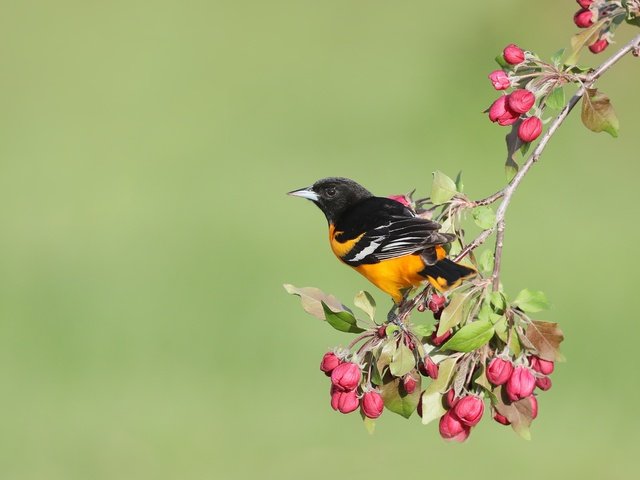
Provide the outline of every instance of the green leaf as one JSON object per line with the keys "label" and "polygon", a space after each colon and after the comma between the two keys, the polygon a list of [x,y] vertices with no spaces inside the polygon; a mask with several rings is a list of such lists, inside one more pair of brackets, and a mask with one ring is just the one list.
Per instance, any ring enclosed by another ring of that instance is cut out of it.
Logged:
{"label": "green leaf", "polygon": [[380,351],[376,364],[378,371],[382,374],[384,370],[391,362],[396,350],[396,339],[392,337],[388,337],[387,341],[381,346]]}
{"label": "green leaf", "polygon": [[433,178],[431,194],[430,198],[434,205],[439,205],[448,202],[457,192],[456,186],[453,180],[443,173],[439,171],[435,171],[433,174]]}
{"label": "green leaf", "polygon": [[512,305],[517,307],[526,312],[538,312],[549,308],[550,306],[545,294],[541,291],[533,291],[525,288],[524,290],[520,291],[514,301],[513,299]]}
{"label": "green leaf", "polygon": [[483,302],[480,308],[477,316],[478,320],[487,321],[491,320],[490,319],[490,315],[493,313],[491,307],[490,307],[488,302],[484,301]]}
{"label": "green leaf", "polygon": [[289,294],[297,295],[300,297],[302,306],[305,311],[319,319],[325,320],[324,310],[322,306],[323,302],[330,307],[333,312],[344,311],[351,311],[345,306],[334,296],[326,294],[317,288],[311,287],[305,287],[299,288],[289,284],[282,285]]}
{"label": "green leaf", "polygon": [[546,360],[553,361],[563,361],[564,357],[559,350],[559,344],[563,341],[564,336],[557,323],[540,321],[533,321],[528,325],[525,336],[537,350],[538,356]]}
{"label": "green leaf", "polygon": [[446,411],[443,405],[443,394],[437,391],[429,392],[426,389],[422,395],[422,423],[425,425],[441,417]]}
{"label": "green leaf", "polygon": [[505,171],[508,181],[511,181],[518,171],[519,167],[515,159],[515,155],[518,150],[523,144],[517,133],[522,120],[520,117],[512,126],[511,130],[505,137],[507,148],[507,157],[505,165]]}
{"label": "green leaf", "polygon": [[366,331],[358,326],[356,319],[349,311],[334,312],[322,301],[322,306],[324,310],[325,318],[328,323],[337,330],[349,333],[360,333]]}
{"label": "green leaf", "polygon": [[442,346],[442,350],[453,350],[463,352],[470,352],[488,343],[494,334],[494,325],[489,321],[478,321],[466,324],[459,330]]}
{"label": "green leaf", "polygon": [[506,299],[503,293],[499,291],[495,291],[491,293],[487,297],[494,312],[501,314],[505,312],[507,304]]}
{"label": "green leaf", "polygon": [[455,228],[452,217],[447,217],[442,223],[439,231],[443,233],[454,233],[455,235]]}
{"label": "green leaf", "polygon": [[499,55],[495,57],[495,60],[500,67],[504,69],[510,69],[513,67],[509,64],[508,64],[504,58],[503,53],[500,53]]}
{"label": "green leaf", "polygon": [[370,418],[366,416],[362,410],[361,408],[360,410],[360,415],[363,421],[363,424],[366,430],[369,435],[373,435],[375,430],[376,423],[375,420]]}
{"label": "green leaf", "polygon": [[493,392],[494,387],[488,380],[486,374],[486,370],[485,366],[481,364],[478,370],[474,375],[473,380],[474,383],[482,388],[494,404],[496,402],[496,398]]}
{"label": "green leaf", "polygon": [[491,273],[494,267],[494,252],[489,249],[485,249],[479,257],[478,260],[478,266],[481,271],[485,273]]}
{"label": "green leaf", "polygon": [[503,316],[498,316],[497,314],[491,313],[489,317],[493,318],[497,317],[497,321],[493,322],[496,335],[506,344],[508,339],[506,318]]}
{"label": "green leaf", "polygon": [[458,175],[456,177],[455,182],[456,188],[458,192],[462,193],[464,189],[464,186],[462,178],[462,171],[459,171]]}
{"label": "green leaf", "polygon": [[395,332],[399,330],[399,328],[397,325],[390,323],[386,326],[385,330],[385,334],[388,338],[392,338]]}
{"label": "green leaf", "polygon": [[562,48],[552,55],[551,58],[552,64],[553,62],[556,67],[558,67],[561,65],[561,59],[565,52],[565,48]]}
{"label": "green leaf", "polygon": [[365,428],[370,435],[373,435],[375,428],[376,425],[375,420],[367,417],[361,412],[361,414],[363,418],[363,424]]}
{"label": "green leaf", "polygon": [[466,303],[477,293],[477,289],[472,288],[462,293],[454,293],[451,297],[451,301],[442,312],[436,336],[440,336],[452,328],[458,325],[464,319],[464,312]]}
{"label": "green leaf", "polygon": [[419,337],[426,337],[431,335],[432,331],[432,327],[425,324],[418,324],[420,325],[416,325],[412,326],[412,330],[415,335]]}
{"label": "green leaf", "polygon": [[442,394],[448,390],[451,379],[455,370],[456,362],[456,358],[448,358],[438,364],[438,378],[431,382],[422,395],[422,424],[425,425],[441,417],[445,410],[442,405]]}
{"label": "green leaf", "polygon": [[438,364],[439,370],[438,378],[432,381],[425,390],[422,396],[422,423],[426,425],[432,421],[439,418],[445,411],[443,407],[442,400],[443,393],[448,389],[451,379],[455,370],[456,359],[448,358]]}
{"label": "green leaf", "polygon": [[414,353],[402,342],[395,351],[391,362],[389,366],[391,374],[396,377],[401,377],[405,375],[415,368],[416,368],[416,363]]}
{"label": "green leaf", "polygon": [[513,355],[513,356],[518,357],[522,351],[522,347],[516,329],[512,327],[510,336],[508,338],[508,345],[509,349]]}
{"label": "green leaf", "polygon": [[603,27],[608,20],[608,16],[603,18],[590,27],[575,35],[571,39],[571,52],[569,56],[565,61],[565,64],[570,65],[575,65],[580,54],[584,47],[593,43],[599,38],[601,28]]}
{"label": "green leaf", "polygon": [[425,391],[430,393],[435,392],[444,393],[448,388],[456,366],[457,359],[448,357],[438,364],[439,373],[438,378],[432,381]]}
{"label": "green leaf", "polygon": [[488,206],[478,206],[473,211],[473,217],[476,224],[481,228],[486,230],[487,229],[492,228],[495,224],[496,215],[492,208]]}
{"label": "green leaf", "polygon": [[376,307],[376,303],[372,296],[368,292],[364,291],[360,291],[354,298],[354,305],[364,311],[368,315],[371,320],[373,320],[375,316]]}
{"label": "green leaf", "polygon": [[612,106],[609,98],[604,94],[595,89],[587,89],[583,97],[581,118],[584,125],[590,130],[598,133],[604,131],[614,137],[618,137],[619,121]]}
{"label": "green leaf", "polygon": [[547,107],[557,110],[561,110],[564,106],[566,101],[565,99],[565,95],[563,87],[556,87],[547,97],[545,103]]}
{"label": "green leaf", "polygon": [[421,376],[413,372],[412,377],[418,382],[413,393],[407,394],[402,385],[402,379],[393,376],[387,371],[383,379],[383,384],[380,389],[384,404],[387,409],[404,417],[409,418],[416,408],[420,399],[421,391]]}

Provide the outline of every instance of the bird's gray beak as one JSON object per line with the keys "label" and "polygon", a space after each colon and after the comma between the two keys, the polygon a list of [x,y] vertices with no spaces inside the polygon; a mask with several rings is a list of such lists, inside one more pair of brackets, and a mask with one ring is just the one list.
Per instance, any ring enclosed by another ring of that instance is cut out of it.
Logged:
{"label": "bird's gray beak", "polygon": [[288,192],[288,195],[295,196],[308,199],[312,201],[318,201],[319,197],[318,197],[317,193],[312,190],[312,187],[307,187],[305,188],[304,188]]}

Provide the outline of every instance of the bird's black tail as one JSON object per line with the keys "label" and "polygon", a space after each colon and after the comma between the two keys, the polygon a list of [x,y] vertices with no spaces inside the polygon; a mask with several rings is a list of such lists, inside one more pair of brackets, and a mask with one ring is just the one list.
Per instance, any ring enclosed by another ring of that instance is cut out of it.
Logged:
{"label": "bird's black tail", "polygon": [[439,291],[445,291],[457,286],[465,279],[475,276],[477,272],[472,268],[453,261],[449,259],[445,258],[432,265],[428,265],[419,274],[425,276],[430,283]]}

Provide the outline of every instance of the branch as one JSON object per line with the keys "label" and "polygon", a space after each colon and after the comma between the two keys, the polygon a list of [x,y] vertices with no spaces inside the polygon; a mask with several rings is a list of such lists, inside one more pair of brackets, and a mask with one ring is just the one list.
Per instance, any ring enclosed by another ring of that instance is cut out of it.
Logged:
{"label": "branch", "polygon": [[496,224],[497,230],[494,260],[494,267],[492,275],[493,290],[499,290],[499,280],[505,225],[505,215],[513,194],[534,163],[538,161],[548,142],[572,110],[584,95],[587,89],[591,87],[600,77],[624,56],[640,47],[640,35],[637,35],[593,72],[587,78],[582,85],[565,106],[551,124],[548,130],[543,136],[535,149],[508,185],[502,190],[482,201],[492,200],[494,201],[501,197],[503,198],[496,212]]}

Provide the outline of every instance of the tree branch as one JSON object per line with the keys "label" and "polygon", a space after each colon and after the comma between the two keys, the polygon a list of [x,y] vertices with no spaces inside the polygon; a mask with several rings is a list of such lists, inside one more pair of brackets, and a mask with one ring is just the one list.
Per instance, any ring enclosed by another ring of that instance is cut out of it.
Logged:
{"label": "tree branch", "polygon": [[514,192],[534,163],[538,161],[548,142],[586,92],[601,76],[624,56],[640,47],[640,35],[637,35],[593,72],[587,78],[582,85],[560,112],[541,139],[537,146],[519,171],[504,189],[482,201],[493,200],[503,197],[496,213],[496,224],[497,230],[492,281],[493,289],[498,291],[505,223],[504,218]]}

